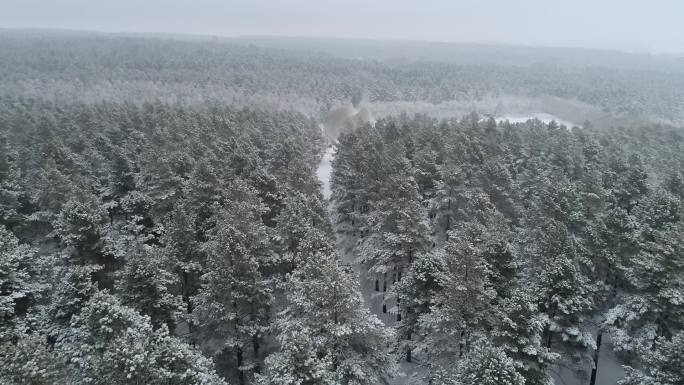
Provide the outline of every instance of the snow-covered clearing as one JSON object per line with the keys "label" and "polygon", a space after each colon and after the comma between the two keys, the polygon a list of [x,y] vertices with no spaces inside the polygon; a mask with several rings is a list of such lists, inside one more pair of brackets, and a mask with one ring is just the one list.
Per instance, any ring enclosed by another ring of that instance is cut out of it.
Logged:
{"label": "snow-covered clearing", "polygon": [[581,127],[581,125],[576,123],[565,120],[551,114],[539,112],[540,113],[524,114],[519,115],[513,114],[507,115],[499,117],[495,117],[497,122],[503,122],[507,120],[511,123],[524,123],[531,119],[537,119],[547,124],[554,120],[559,125],[565,125],[568,129],[576,126]]}

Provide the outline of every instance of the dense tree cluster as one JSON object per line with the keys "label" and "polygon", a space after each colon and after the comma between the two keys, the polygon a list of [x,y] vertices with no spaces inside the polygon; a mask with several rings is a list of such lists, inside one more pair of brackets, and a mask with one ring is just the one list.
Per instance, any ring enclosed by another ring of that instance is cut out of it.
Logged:
{"label": "dense tree cluster", "polygon": [[[59,104],[35,100],[1,99],[0,104],[0,176],[2,216],[0,226],[0,381],[4,384],[201,384],[248,383],[257,377],[265,383],[283,384],[284,379],[321,378],[331,383],[375,384],[390,374],[395,363],[385,348],[392,339],[391,334],[362,306],[356,278],[338,264],[332,246],[331,228],[313,171],[321,149],[321,133],[315,122],[296,113],[271,113],[209,105],[191,107],[163,104]],[[317,361],[306,368],[290,364],[307,365],[301,354]],[[320,338],[308,346],[302,343],[316,333]],[[371,351],[377,351],[374,361],[366,360]]]}
{"label": "dense tree cluster", "polygon": [[[383,119],[340,137],[333,173],[332,186],[337,231],[357,242],[354,253],[371,278],[379,279],[385,301],[395,303],[397,340],[395,348],[405,359],[424,368],[416,372],[425,383],[491,384],[548,384],[554,368],[571,368],[588,376],[598,361],[602,336],[608,332],[621,360],[630,368],[625,384],[679,384],[684,378],[680,364],[672,364],[681,354],[681,337],[684,332],[684,284],[682,172],[684,165],[684,138],[680,129],[658,126],[642,127],[638,130],[569,129],[533,120],[523,124],[501,123],[471,115],[459,120],[440,121],[423,116]],[[500,381],[484,378],[486,372]]]}
{"label": "dense tree cluster", "polygon": [[[333,103],[364,93],[372,102],[425,101],[436,103],[453,100],[471,102],[489,96],[505,95],[528,96],[548,95],[580,101],[604,109],[612,114],[684,121],[683,98],[684,72],[672,69],[675,65],[662,68],[618,68],[597,63],[589,68],[581,65],[565,66],[549,63],[526,66],[506,64],[517,62],[520,56],[532,56],[533,52],[522,49],[486,63],[467,63],[467,50],[462,63],[444,62],[400,62],[347,59],[304,50],[292,51],[243,45],[228,41],[181,41],[168,39],[29,33],[17,32],[0,35],[0,95],[6,95],[77,100],[92,102],[106,100],[120,102],[163,101],[201,104],[208,100],[241,105],[257,105],[302,111],[312,115],[328,110]],[[571,50],[564,57],[575,55]]]}
{"label": "dense tree cluster", "polygon": [[[547,385],[560,367],[584,374],[592,385],[607,339],[627,369],[623,385],[681,384],[684,343],[684,132],[668,126],[567,128],[534,120],[523,124],[501,123],[472,114],[459,119],[438,120],[424,115],[387,117],[340,135],[336,144],[330,203],[323,198],[315,170],[326,144],[321,131],[330,108],[347,101],[473,101],[492,95],[547,95],[580,100],[619,115],[683,120],[683,71],[538,65],[512,66],[500,60],[488,65],[360,60],[205,40],[200,41],[4,31],[0,37],[0,384],[372,385],[392,383],[403,368],[410,374],[398,382],[457,385]],[[347,121],[372,120],[368,110]],[[379,309],[368,308],[369,298],[383,301]]]}

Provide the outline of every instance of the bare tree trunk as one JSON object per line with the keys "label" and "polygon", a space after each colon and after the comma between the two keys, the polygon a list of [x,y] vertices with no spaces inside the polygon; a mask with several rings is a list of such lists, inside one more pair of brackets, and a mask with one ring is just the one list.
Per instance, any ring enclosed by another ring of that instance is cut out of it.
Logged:
{"label": "bare tree trunk", "polygon": [[[546,346],[549,350],[550,349],[552,345],[553,333],[550,329],[550,327],[547,327],[547,342]],[[555,317],[556,313],[556,305],[552,303],[552,306],[549,312],[549,319],[553,319]]]}
{"label": "bare tree trunk", "polygon": [[243,363],[243,355],[242,348],[238,346],[236,353],[237,362],[238,370],[238,381],[239,385],[245,385],[245,378],[244,373],[242,369],[240,369]]}
{"label": "bare tree trunk", "polygon": [[[182,274],[182,300],[185,305],[186,314],[190,316],[193,312],[193,306],[192,302],[190,298],[190,278],[188,272],[184,271]],[[188,333],[191,345],[196,346],[195,340],[194,336],[195,328],[193,320],[189,317],[187,324],[188,326]]]}
{"label": "bare tree trunk", "polygon": [[254,357],[256,362],[254,371],[257,373],[261,373],[260,360],[259,354],[260,352],[260,347],[259,338],[255,335],[252,340]]}
{"label": "bare tree trunk", "polygon": [[602,333],[600,330],[597,335],[596,344],[596,348],[593,357],[593,362],[594,364],[591,372],[590,385],[595,385],[598,368],[599,356],[602,340]]}
{"label": "bare tree trunk", "polygon": [[451,217],[450,213],[451,207],[451,198],[448,199],[447,212],[447,221],[445,231],[446,241],[448,241],[448,237],[449,237],[448,233],[451,226]]}
{"label": "bare tree trunk", "polygon": [[[412,361],[412,354],[410,345],[411,344],[407,345],[406,354],[406,362],[411,363]],[[408,334],[407,340],[409,340],[410,341],[412,337],[412,331],[409,331]]]}

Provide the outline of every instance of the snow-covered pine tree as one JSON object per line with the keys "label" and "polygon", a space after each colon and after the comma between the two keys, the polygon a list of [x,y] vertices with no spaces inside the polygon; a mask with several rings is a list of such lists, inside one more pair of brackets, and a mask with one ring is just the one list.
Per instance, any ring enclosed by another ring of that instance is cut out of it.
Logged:
{"label": "snow-covered pine tree", "polygon": [[545,346],[553,352],[561,353],[565,364],[580,372],[585,368],[590,366],[590,350],[595,348],[593,339],[587,323],[589,315],[593,308],[593,288],[583,271],[579,262],[574,239],[563,224],[547,218],[540,227],[531,229],[529,235],[530,239],[525,252],[531,262],[528,267],[522,285],[533,287],[537,295],[539,308],[546,318],[548,323],[545,332]]}
{"label": "snow-covered pine tree", "polygon": [[171,384],[176,385],[187,384],[226,385],[215,372],[211,361],[182,341],[170,335],[165,325],[155,331],[148,317],[143,316],[132,309],[122,305],[117,298],[104,291],[97,291],[84,306],[81,312],[72,318],[69,330],[55,345],[56,352],[70,364],[65,374],[74,384],[113,385],[141,384],[166,385]]}
{"label": "snow-covered pine tree", "polygon": [[7,227],[11,231],[17,230],[25,225],[25,216],[16,211],[20,208],[20,198],[28,192],[23,190],[19,183],[17,170],[15,164],[11,159],[7,141],[3,134],[0,134],[0,225]]}
{"label": "snow-covered pine tree", "polygon": [[378,185],[375,176],[383,174],[380,170],[373,170],[369,165],[380,165],[382,161],[382,143],[376,130],[368,125],[357,130],[348,132],[339,136],[339,142],[336,147],[336,156],[332,163],[331,186],[331,199],[334,205],[336,214],[335,222],[338,228],[351,235],[355,236],[366,230],[366,221],[371,200],[375,195],[372,190]]}
{"label": "snow-covered pine tree", "polygon": [[188,205],[186,201],[182,200],[177,202],[175,206],[166,216],[163,222],[165,230],[161,238],[163,245],[163,252],[166,257],[175,276],[176,286],[183,303],[190,327],[189,332],[192,336],[192,316],[194,308],[193,298],[199,290],[202,272],[205,264],[206,256],[198,239],[197,216]]}
{"label": "snow-covered pine tree", "polygon": [[436,191],[435,196],[431,203],[430,212],[432,219],[432,226],[439,238],[446,239],[448,233],[459,219],[458,216],[459,205],[464,194],[465,186],[465,177],[459,165],[447,163],[440,167],[440,177],[436,185]]}
{"label": "snow-covered pine tree", "polygon": [[515,362],[501,349],[492,345],[485,340],[481,339],[474,344],[473,349],[469,352],[465,358],[455,363],[455,370],[443,370],[432,382],[432,384],[439,385],[522,385],[526,384],[525,379],[520,375],[516,369]]}
{"label": "snow-covered pine tree", "polygon": [[292,192],[283,200],[284,206],[275,219],[276,225],[275,230],[278,236],[279,250],[284,262],[287,266],[284,272],[291,272],[306,255],[317,251],[330,252],[332,242],[330,235],[332,231],[325,207],[318,195],[308,195],[297,192]]}
{"label": "snow-covered pine tree", "polygon": [[69,201],[64,204],[54,224],[55,234],[61,241],[75,263],[82,264],[97,264],[114,263],[113,258],[105,255],[105,234],[104,227],[107,222],[106,212],[93,201],[87,202],[80,202],[74,199]]}
{"label": "snow-covered pine tree", "polygon": [[499,305],[499,314],[501,318],[497,320],[491,334],[490,338],[496,346],[500,347],[506,354],[514,360],[516,369],[525,378],[526,385],[548,385],[553,383],[548,370],[549,366],[561,356],[557,353],[552,353],[547,344],[546,331],[549,323],[548,318],[538,310],[538,294],[534,292],[534,288],[523,286],[514,290],[509,297],[503,299]]}
{"label": "snow-covered pine tree", "polygon": [[426,329],[426,342],[432,364],[440,365],[468,354],[473,336],[490,328],[496,316],[495,303],[497,293],[490,280],[491,267],[485,258],[487,237],[486,228],[478,223],[462,222],[453,227],[445,247],[445,271],[437,278],[442,289],[437,293],[432,311],[424,316],[420,322],[422,327]]}
{"label": "snow-covered pine tree", "polygon": [[370,232],[369,236],[363,239],[363,245],[358,249],[359,259],[372,273],[383,274],[391,271],[395,268],[400,271],[408,268],[418,254],[428,249],[430,235],[426,212],[419,202],[417,186],[410,170],[410,164],[403,154],[403,147],[397,141],[388,147],[382,169],[386,174],[382,180],[378,182],[380,186],[379,200],[372,203],[371,212],[368,219]]}
{"label": "snow-covered pine tree", "polygon": [[446,256],[442,249],[436,249],[429,252],[418,254],[416,259],[393,289],[403,313],[401,321],[396,323],[398,342],[397,340],[398,349],[405,354],[405,360],[411,363],[413,350],[421,351],[424,346],[425,331],[421,329],[420,320],[433,309],[437,296],[441,291],[443,282],[442,278],[447,270]]}
{"label": "snow-covered pine tree", "polygon": [[53,385],[59,383],[66,383],[68,378],[64,378],[65,370],[65,364],[62,358],[48,345],[44,336],[36,334],[34,335],[25,335],[20,338],[16,338],[13,342],[0,342],[0,378],[0,382],[4,385]]}
{"label": "snow-covered pine tree", "polygon": [[207,347],[216,360],[232,368],[238,383],[242,385],[246,383],[248,374],[259,371],[261,341],[269,326],[270,308],[272,296],[272,288],[263,272],[273,261],[271,239],[271,231],[263,224],[261,216],[265,209],[255,190],[242,181],[236,179],[227,194],[228,198],[223,207],[215,205],[215,225],[208,235],[208,239],[204,247],[207,257],[206,270],[202,277],[202,286],[196,298],[197,310],[194,314],[206,341],[219,341]]}
{"label": "snow-covered pine tree", "polygon": [[673,336],[671,340],[662,340],[657,342],[652,348],[644,352],[642,358],[643,363],[637,367],[626,367],[627,371],[627,376],[618,383],[621,385],[678,385],[684,383],[684,368],[681,363],[684,362],[684,331]]}
{"label": "snow-covered pine tree", "polygon": [[266,360],[266,371],[259,379],[258,383],[273,385],[324,384],[363,385],[382,384],[395,374],[395,359],[388,351],[393,335],[385,326],[363,306],[361,295],[358,290],[358,282],[351,271],[346,271],[339,266],[334,254],[315,253],[309,256],[292,274],[287,284],[286,293],[288,304],[275,321],[281,351],[271,354]]}
{"label": "snow-covered pine tree", "polygon": [[126,261],[116,286],[124,304],[135,309],[142,314],[149,316],[153,326],[157,328],[165,325],[173,331],[182,308],[181,298],[175,295],[172,291],[173,286],[176,282],[175,277],[168,269],[169,263],[161,248],[144,244],[138,241],[133,243],[126,254]]}
{"label": "snow-covered pine tree", "polygon": [[19,243],[18,239],[5,227],[0,225],[0,342],[10,342],[19,337],[32,328],[36,314],[35,306],[40,303],[45,292],[48,287],[47,281],[50,259],[39,255],[36,250],[28,245]]}
{"label": "snow-covered pine tree", "polygon": [[684,272],[684,236],[684,222],[680,221],[675,223],[667,224],[658,229],[651,229],[650,239],[644,243],[640,252],[630,260],[630,272],[627,278],[627,284],[618,303],[607,314],[606,322],[611,328],[616,349],[630,351],[637,356],[645,354],[660,340],[670,340],[672,336],[684,330],[684,311],[682,307],[684,295],[684,284],[681,279]]}

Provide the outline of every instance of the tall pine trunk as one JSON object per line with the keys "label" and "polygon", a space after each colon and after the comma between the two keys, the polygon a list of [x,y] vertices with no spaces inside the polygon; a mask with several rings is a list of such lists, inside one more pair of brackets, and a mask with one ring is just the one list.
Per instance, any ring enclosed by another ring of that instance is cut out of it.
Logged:
{"label": "tall pine trunk", "polygon": [[602,333],[599,329],[596,340],[596,348],[593,357],[593,363],[594,363],[591,374],[590,381],[590,385],[595,385],[598,368],[599,356],[602,340]]}
{"label": "tall pine trunk", "polygon": [[448,199],[447,212],[447,221],[445,229],[445,240],[448,241],[449,239],[449,233],[448,233],[451,226],[451,216],[450,212],[451,208],[451,198]]}
{"label": "tall pine trunk", "polygon": [[[406,362],[411,363],[412,361],[412,355],[410,343],[407,344],[406,353]],[[412,332],[413,331],[409,330],[407,338],[408,341],[410,341],[412,337]]]}
{"label": "tall pine trunk", "polygon": [[236,355],[237,363],[238,377],[238,381],[239,385],[245,385],[245,379],[244,372],[241,368],[241,367],[243,363],[243,354],[242,349],[241,347],[237,347]]}
{"label": "tall pine trunk", "polygon": [[252,340],[253,352],[256,364],[255,365],[254,371],[257,373],[261,373],[261,368],[260,363],[261,361],[259,356],[260,350],[260,344],[259,339],[257,335],[253,335]]}
{"label": "tall pine trunk", "polygon": [[[193,305],[190,296],[190,280],[189,273],[183,270],[182,275],[182,300],[185,305],[186,315],[191,316],[193,311]],[[187,317],[189,318],[187,323],[188,327],[188,333],[192,347],[196,345],[194,335],[195,330],[194,323],[192,317]]]}

